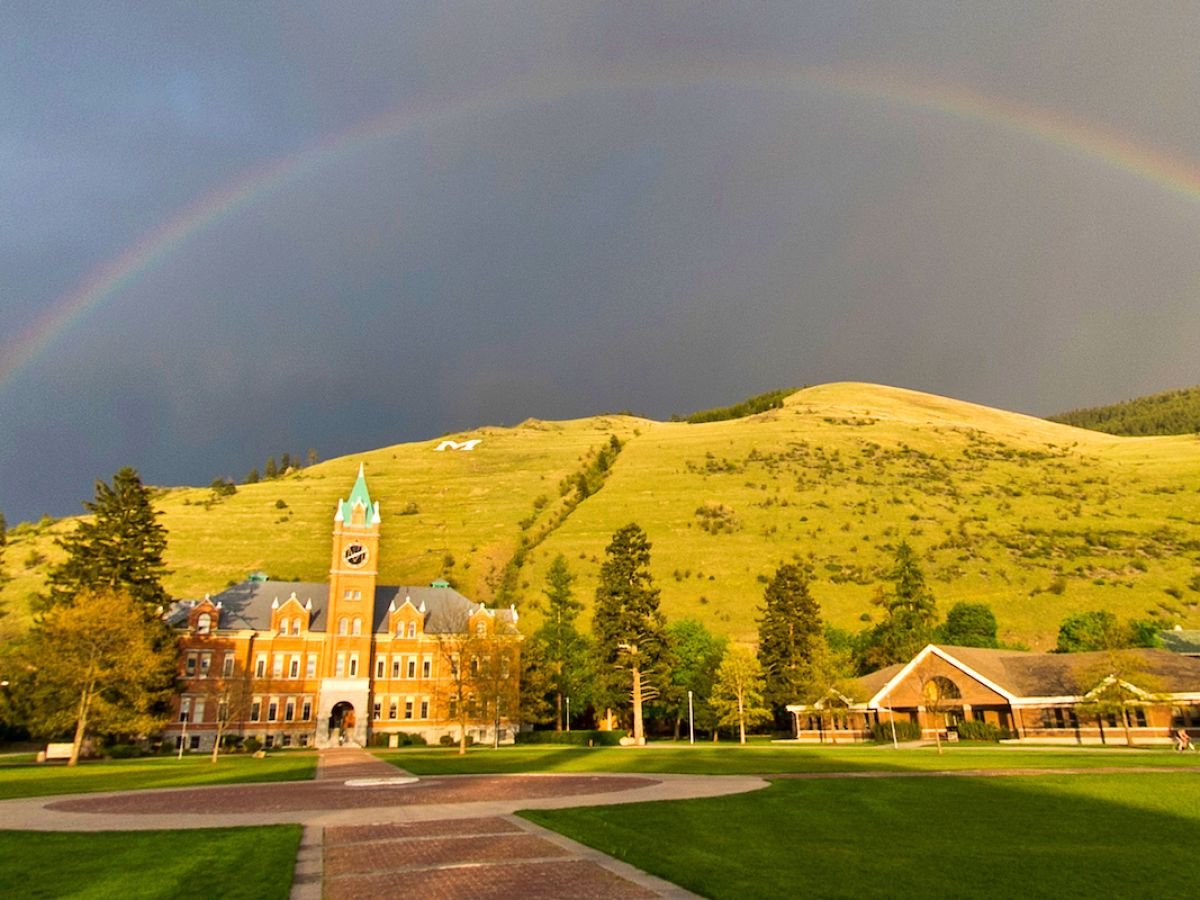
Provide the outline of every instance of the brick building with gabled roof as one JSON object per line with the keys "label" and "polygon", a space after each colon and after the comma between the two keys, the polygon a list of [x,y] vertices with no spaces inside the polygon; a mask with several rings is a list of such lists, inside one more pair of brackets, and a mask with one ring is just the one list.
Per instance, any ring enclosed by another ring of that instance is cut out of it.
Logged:
{"label": "brick building with gabled roof", "polygon": [[[866,740],[873,726],[903,720],[918,723],[924,736],[932,739],[935,731],[949,735],[961,721],[988,722],[1019,740],[1056,743],[1106,743],[1124,738],[1127,732],[1135,743],[1168,743],[1175,729],[1186,728],[1193,736],[1200,735],[1200,659],[1155,649],[1117,650],[1123,659],[1109,676],[1102,674],[1114,657],[1109,651],[1061,654],[935,645],[929,644],[908,663],[890,666],[855,680],[857,699],[836,695],[812,704],[790,704],[799,741]],[[1082,714],[1097,692],[1116,677],[1120,679],[1130,699],[1122,713]],[[936,691],[936,702],[930,702],[930,691]]]}
{"label": "brick building with gabled roof", "polygon": [[[260,739],[266,746],[323,746],[346,742],[364,745],[404,731],[434,743],[445,736],[457,740],[464,728],[474,740],[512,742],[518,686],[520,636],[515,609],[497,610],[473,602],[440,580],[428,586],[390,586],[376,584],[381,525],[380,504],[371,500],[362,466],[348,499],[338,501],[334,517],[329,583],[274,582],[259,574],[202,601],[177,604],[167,620],[180,632],[182,688],[168,737],[193,749],[210,749],[219,732]],[[480,659],[498,669],[485,686],[480,675]]]}

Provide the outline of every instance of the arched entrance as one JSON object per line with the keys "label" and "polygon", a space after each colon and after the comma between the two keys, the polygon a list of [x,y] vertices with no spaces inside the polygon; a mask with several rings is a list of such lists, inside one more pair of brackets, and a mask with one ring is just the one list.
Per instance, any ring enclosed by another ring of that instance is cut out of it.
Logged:
{"label": "arched entrance", "polygon": [[329,741],[341,744],[353,739],[356,723],[355,707],[347,701],[340,701],[333,706],[329,719]]}

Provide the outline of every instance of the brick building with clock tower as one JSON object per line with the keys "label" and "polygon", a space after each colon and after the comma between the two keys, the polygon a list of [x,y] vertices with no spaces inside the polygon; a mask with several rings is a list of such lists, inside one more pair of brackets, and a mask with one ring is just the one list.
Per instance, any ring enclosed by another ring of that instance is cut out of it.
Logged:
{"label": "brick building with clock tower", "polygon": [[441,580],[426,586],[377,585],[382,523],[380,503],[371,499],[362,466],[348,498],[338,501],[333,518],[331,561],[328,583],[276,582],[260,574],[202,601],[183,601],[173,609],[169,621],[180,633],[181,690],[166,738],[191,749],[210,749],[219,733],[259,738],[267,747],[386,743],[389,735],[416,734],[433,744],[445,736],[455,740],[464,729],[475,740],[512,742],[517,707],[520,639],[515,609],[495,610],[469,600]]}

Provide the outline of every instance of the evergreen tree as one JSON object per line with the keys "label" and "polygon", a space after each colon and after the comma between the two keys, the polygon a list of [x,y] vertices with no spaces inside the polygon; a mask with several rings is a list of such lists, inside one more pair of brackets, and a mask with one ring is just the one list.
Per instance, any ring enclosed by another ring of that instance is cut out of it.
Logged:
{"label": "evergreen tree", "polygon": [[943,625],[938,628],[937,637],[940,642],[957,646],[992,648],[999,647],[997,634],[998,628],[995,616],[990,606],[982,603],[958,602],[951,608]]}
{"label": "evergreen tree", "polygon": [[897,549],[895,562],[890,578],[894,586],[891,591],[882,592],[872,601],[884,609],[887,618],[871,631],[864,650],[863,668],[870,670],[899,662],[907,662],[933,639],[937,617],[936,602],[925,581],[924,575],[915,553],[907,542],[902,542]]}
{"label": "evergreen tree", "polygon": [[260,478],[259,472],[257,468],[252,468],[246,477],[244,481],[245,484],[253,484],[259,482]]}
{"label": "evergreen tree", "polygon": [[318,461],[318,455],[315,448],[308,448],[306,455],[306,465],[309,466],[315,465]]}
{"label": "evergreen tree", "polygon": [[775,709],[777,717],[787,718],[783,706],[798,701],[804,681],[806,666],[811,657],[814,644],[822,636],[822,624],[818,603],[811,597],[809,575],[797,564],[785,564],[780,566],[764,592],[764,603],[759,624],[758,658],[765,677],[765,698]]}
{"label": "evergreen tree", "polygon": [[160,581],[168,572],[162,560],[167,541],[165,528],[156,521],[160,513],[153,509],[150,490],[143,485],[137,470],[126,466],[115,474],[111,486],[98,479],[95,486],[95,500],[82,503],[92,518],[81,520],[73,532],[56,541],[66,553],[66,559],[51,570],[49,577],[50,593],[42,605],[53,606],[68,602],[82,590],[125,589],[133,599],[152,611],[166,606],[168,597]]}
{"label": "evergreen tree", "polygon": [[584,664],[585,639],[576,628],[575,623],[583,604],[574,598],[572,587],[574,577],[568,569],[565,557],[559,553],[552,562],[547,573],[544,593],[547,599],[547,607],[543,623],[534,636],[535,642],[541,645],[555,699],[555,731],[563,728],[564,698],[570,696],[577,683]]}
{"label": "evergreen tree", "polygon": [[654,585],[649,569],[651,545],[641,527],[632,522],[615,532],[606,550],[595,597],[593,625],[597,666],[597,701],[608,707],[623,707],[632,695],[633,738],[643,742],[642,702],[661,693],[670,660],[665,636],[665,619],[659,607],[659,591]]}
{"label": "evergreen tree", "polygon": [[[0,593],[2,593],[5,585],[9,579],[4,564],[4,558],[7,541],[7,529],[6,520],[2,511],[0,511]],[[5,604],[4,600],[0,597],[0,619],[6,615]]]}
{"label": "evergreen tree", "polygon": [[273,456],[267,458],[264,468],[264,478],[268,480],[276,478],[280,474]]}
{"label": "evergreen tree", "polygon": [[286,474],[287,472],[292,466],[291,458],[289,453],[284,452],[281,457],[279,467],[279,474]]}

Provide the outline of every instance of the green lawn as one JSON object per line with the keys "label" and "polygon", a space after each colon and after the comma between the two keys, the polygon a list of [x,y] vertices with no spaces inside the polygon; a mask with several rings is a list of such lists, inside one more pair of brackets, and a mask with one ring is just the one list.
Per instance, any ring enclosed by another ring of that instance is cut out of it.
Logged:
{"label": "green lawn", "polygon": [[1057,749],[1002,748],[989,745],[950,747],[939,757],[933,748],[905,749],[872,746],[812,747],[769,745],[689,745],[654,744],[645,748],[585,748],[548,745],[472,749],[463,758],[453,749],[406,750],[378,753],[379,758],[419,775],[536,772],[668,772],[694,774],[768,774],[876,770],[1010,768],[1088,768],[1100,766],[1180,766],[1200,771],[1200,754],[1178,754],[1168,750],[1131,751],[1126,749]]}
{"label": "green lawn", "polygon": [[254,828],[82,833],[52,833],[21,831],[0,831],[0,896],[28,898],[172,898],[177,897],[288,898],[301,831],[300,825],[285,825]]}
{"label": "green lawn", "polygon": [[1194,879],[1196,841],[1200,836],[1200,777],[1184,774],[1108,774],[1003,778],[779,780],[763,791],[714,799],[522,812],[525,817],[700,894],[713,897],[886,897],[909,896],[979,897],[1187,896]]}
{"label": "green lawn", "polygon": [[286,754],[259,759],[248,756],[223,756],[214,766],[208,756],[185,756],[181,761],[174,757],[84,762],[74,768],[67,768],[63,763],[40,764],[0,759],[0,799],[75,793],[130,790],[220,784],[309,780],[314,776],[317,758],[315,754],[299,755]]}

